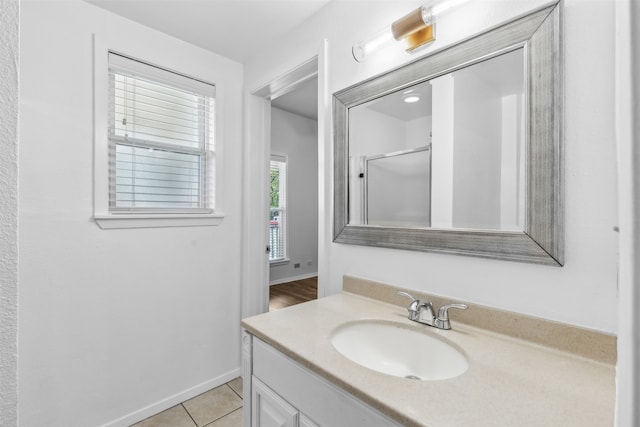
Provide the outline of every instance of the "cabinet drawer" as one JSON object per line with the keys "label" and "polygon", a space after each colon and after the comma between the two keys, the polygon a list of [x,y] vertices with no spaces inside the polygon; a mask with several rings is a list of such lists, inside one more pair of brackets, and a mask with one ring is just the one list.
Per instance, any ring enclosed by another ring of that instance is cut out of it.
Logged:
{"label": "cabinet drawer", "polygon": [[253,336],[253,374],[288,402],[311,419],[320,426],[343,427],[363,426],[372,427],[401,426],[386,416],[293,360],[257,338]]}

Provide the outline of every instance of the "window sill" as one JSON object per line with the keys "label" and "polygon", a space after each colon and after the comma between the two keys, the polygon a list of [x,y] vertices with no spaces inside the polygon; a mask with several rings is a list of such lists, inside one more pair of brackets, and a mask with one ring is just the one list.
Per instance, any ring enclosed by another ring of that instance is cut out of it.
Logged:
{"label": "window sill", "polygon": [[101,229],[120,229],[143,228],[182,227],[205,226],[216,226],[222,223],[225,215],[218,213],[216,214],[175,214],[171,215],[163,214],[114,214],[94,215],[93,218]]}
{"label": "window sill", "polygon": [[281,259],[272,261],[270,261],[270,266],[275,266],[287,264],[290,262],[290,259],[286,258],[285,259]]}

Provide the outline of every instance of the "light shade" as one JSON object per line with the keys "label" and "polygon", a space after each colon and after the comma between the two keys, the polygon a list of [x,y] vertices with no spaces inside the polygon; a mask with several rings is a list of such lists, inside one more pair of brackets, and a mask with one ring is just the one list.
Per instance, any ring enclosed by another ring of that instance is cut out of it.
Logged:
{"label": "light shade", "polygon": [[431,9],[424,6],[420,7],[392,23],[391,28],[393,36],[396,40],[404,43],[406,51],[410,52],[435,40],[435,24]]}
{"label": "light shade", "polygon": [[394,39],[402,43],[406,51],[410,52],[435,40],[435,17],[430,7],[422,6],[418,8],[392,23],[390,27],[387,27],[367,39],[353,45],[352,52],[356,61],[361,62],[369,54],[387,44]]}

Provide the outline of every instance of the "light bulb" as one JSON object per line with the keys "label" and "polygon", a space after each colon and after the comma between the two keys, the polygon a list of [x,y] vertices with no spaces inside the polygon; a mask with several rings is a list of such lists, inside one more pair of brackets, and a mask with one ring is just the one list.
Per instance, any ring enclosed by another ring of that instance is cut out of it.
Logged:
{"label": "light bulb", "polygon": [[385,45],[389,42],[393,40],[393,35],[391,32],[390,28],[385,28],[373,36],[356,44],[353,45],[352,49],[352,53],[356,61],[360,62],[365,59],[367,55]]}

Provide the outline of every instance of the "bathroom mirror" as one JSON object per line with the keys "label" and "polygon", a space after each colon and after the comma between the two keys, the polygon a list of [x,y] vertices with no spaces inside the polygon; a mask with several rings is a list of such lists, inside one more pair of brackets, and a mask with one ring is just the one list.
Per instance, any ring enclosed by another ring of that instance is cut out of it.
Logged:
{"label": "bathroom mirror", "polygon": [[524,118],[524,47],[513,50],[353,107],[349,110],[349,172],[348,187],[349,197],[348,224],[417,227],[524,231]]}
{"label": "bathroom mirror", "polygon": [[452,46],[435,52],[399,68],[350,87],[334,94],[334,241],[343,243],[460,254],[554,265],[563,265],[562,153],[561,126],[562,114],[560,8],[557,3],[537,10]]}

